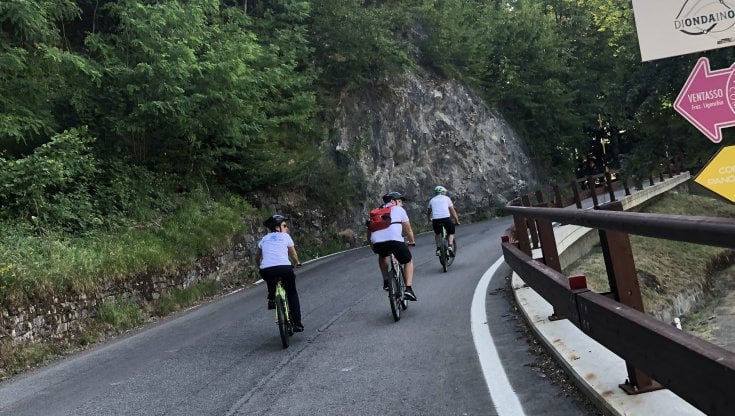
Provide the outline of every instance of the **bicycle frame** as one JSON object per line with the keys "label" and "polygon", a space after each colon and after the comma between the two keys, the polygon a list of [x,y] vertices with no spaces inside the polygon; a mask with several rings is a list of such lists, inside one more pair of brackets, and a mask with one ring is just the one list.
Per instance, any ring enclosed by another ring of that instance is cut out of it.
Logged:
{"label": "bicycle frame", "polygon": [[275,302],[276,304],[276,322],[279,328],[279,332],[283,347],[283,348],[287,348],[289,344],[289,337],[293,335],[293,331],[288,302],[285,290],[280,279],[276,284]]}

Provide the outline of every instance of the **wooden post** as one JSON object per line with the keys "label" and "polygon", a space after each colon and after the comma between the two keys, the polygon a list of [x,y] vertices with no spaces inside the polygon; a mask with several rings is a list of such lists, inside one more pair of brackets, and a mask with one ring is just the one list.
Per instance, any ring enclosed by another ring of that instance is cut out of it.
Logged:
{"label": "wooden post", "polygon": [[[527,228],[531,236],[532,248],[535,249],[539,248],[539,241],[535,221],[531,220],[527,220]],[[528,195],[523,195],[522,200],[523,206],[530,207],[530,199]]]}
{"label": "wooden post", "polygon": [[[623,232],[599,230],[601,245],[611,291],[617,301],[644,313],[644,308],[631,245],[628,234]],[[634,394],[661,389],[662,386],[645,373],[626,362],[626,366],[628,373],[628,380],[619,386],[629,394]],[[597,207],[601,210],[623,211],[622,202],[616,201]]]}
{"label": "wooden post", "polygon": [[589,185],[590,193],[593,202],[593,206],[596,207],[598,206],[598,200],[595,187],[594,179],[592,176],[588,176],[587,179]]}
{"label": "wooden post", "polygon": [[560,188],[558,185],[553,185],[553,189],[555,197],[555,207],[559,208],[563,208],[564,204],[561,193]]}
{"label": "wooden post", "polygon": [[581,199],[580,197],[577,180],[571,182],[571,186],[573,194],[574,202],[578,209],[582,209]]}
{"label": "wooden post", "polygon": [[609,172],[605,172],[605,182],[608,189],[609,197],[610,197],[610,201],[614,201],[616,200],[614,190],[613,183]]}
{"label": "wooden post", "polygon": [[[557,246],[555,239],[552,221],[540,218],[535,220],[538,228],[539,236],[541,243],[542,256],[541,261],[546,265],[559,272],[562,272],[559,258]],[[566,319],[566,317],[558,314],[554,307],[552,315],[547,318],[552,321],[562,319]],[[541,207],[549,207],[548,202],[537,205]]]}

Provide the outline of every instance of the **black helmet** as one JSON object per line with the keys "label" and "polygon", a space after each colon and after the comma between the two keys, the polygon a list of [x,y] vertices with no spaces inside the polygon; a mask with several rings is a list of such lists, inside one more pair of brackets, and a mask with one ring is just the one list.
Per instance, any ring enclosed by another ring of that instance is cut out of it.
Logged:
{"label": "black helmet", "polygon": [[387,203],[393,200],[403,199],[404,200],[406,199],[402,194],[398,192],[393,191],[385,194],[382,198],[384,203]]}
{"label": "black helmet", "polygon": [[282,223],[289,220],[288,219],[288,218],[284,216],[279,214],[276,214],[272,216],[265,220],[264,225],[269,231],[275,231],[278,226]]}

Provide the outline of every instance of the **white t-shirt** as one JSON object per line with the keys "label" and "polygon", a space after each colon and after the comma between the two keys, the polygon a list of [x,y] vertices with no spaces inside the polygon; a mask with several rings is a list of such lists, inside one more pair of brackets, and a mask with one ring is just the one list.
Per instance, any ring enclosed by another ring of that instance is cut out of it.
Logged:
{"label": "white t-shirt", "polygon": [[385,229],[372,232],[370,237],[372,243],[376,243],[388,241],[404,241],[402,234],[403,227],[401,222],[408,222],[409,218],[404,208],[397,206],[393,206],[390,213],[391,219],[391,225]]}
{"label": "white t-shirt", "polygon": [[440,194],[433,197],[429,202],[428,206],[431,210],[431,219],[441,219],[450,217],[450,212],[449,208],[454,206],[451,200],[447,195]]}
{"label": "white t-shirt", "polygon": [[276,266],[291,265],[288,255],[288,247],[294,247],[294,242],[288,233],[282,232],[270,232],[263,237],[258,244],[258,246],[262,251],[262,260],[260,265],[260,269]]}

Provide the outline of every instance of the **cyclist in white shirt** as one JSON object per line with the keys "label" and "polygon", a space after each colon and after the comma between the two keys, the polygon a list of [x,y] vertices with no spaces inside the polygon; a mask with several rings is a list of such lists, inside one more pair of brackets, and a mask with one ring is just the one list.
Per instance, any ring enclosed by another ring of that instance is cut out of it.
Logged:
{"label": "cyclist in white shirt", "polygon": [[446,195],[447,189],[440,185],[434,188],[435,196],[428,202],[427,213],[428,220],[432,223],[432,227],[435,233],[436,255],[439,256],[442,236],[442,226],[446,229],[448,236],[448,249],[450,256],[454,256],[453,245],[455,234],[455,223],[460,224],[458,216],[451,199]]}
{"label": "cyclist in white shirt", "polygon": [[[379,255],[378,262],[383,281],[384,291],[389,289],[388,273],[388,259],[391,254],[395,255],[398,262],[404,266],[406,289],[404,293],[404,298],[411,301],[417,301],[416,296],[412,288],[412,283],[414,271],[414,264],[411,253],[406,245],[415,245],[414,235],[410,223],[408,215],[402,206],[404,201],[405,197],[398,192],[389,192],[383,196],[384,206],[391,206],[390,215],[390,224],[387,228],[371,232],[368,228],[368,236],[373,252]],[[407,235],[408,241],[404,243],[403,232]]]}
{"label": "cyclist in white shirt", "polygon": [[300,301],[296,287],[294,273],[291,258],[297,267],[301,266],[293,241],[288,232],[287,218],[277,213],[263,222],[269,232],[260,240],[256,254],[256,264],[259,268],[260,277],[267,283],[267,309],[275,309],[275,293],[277,280],[281,279],[285,291],[293,321],[293,330],[301,333],[304,329],[301,319]]}

